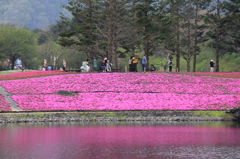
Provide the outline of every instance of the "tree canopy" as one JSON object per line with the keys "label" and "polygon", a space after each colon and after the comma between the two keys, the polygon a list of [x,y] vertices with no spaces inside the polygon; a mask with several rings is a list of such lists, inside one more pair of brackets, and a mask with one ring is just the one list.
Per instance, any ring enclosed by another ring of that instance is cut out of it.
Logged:
{"label": "tree canopy", "polygon": [[0,54],[6,58],[10,59],[12,66],[11,70],[12,69],[14,69],[14,64],[16,60],[16,59],[21,58],[22,60],[25,64],[26,67],[27,65],[27,60],[30,59],[34,58],[36,56],[35,41],[36,41],[35,34],[32,32],[26,29],[19,28],[15,26],[11,25],[4,25],[0,26],[0,28]]}

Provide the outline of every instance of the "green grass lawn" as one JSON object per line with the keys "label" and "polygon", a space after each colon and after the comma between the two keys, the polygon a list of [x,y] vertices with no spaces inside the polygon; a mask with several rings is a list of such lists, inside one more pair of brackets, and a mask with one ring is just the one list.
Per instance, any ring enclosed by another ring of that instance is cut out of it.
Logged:
{"label": "green grass lawn", "polygon": [[[5,71],[0,71],[0,75],[4,75],[18,72],[22,72],[22,70],[7,70]],[[36,70],[24,70],[24,72],[33,71],[38,71]]]}

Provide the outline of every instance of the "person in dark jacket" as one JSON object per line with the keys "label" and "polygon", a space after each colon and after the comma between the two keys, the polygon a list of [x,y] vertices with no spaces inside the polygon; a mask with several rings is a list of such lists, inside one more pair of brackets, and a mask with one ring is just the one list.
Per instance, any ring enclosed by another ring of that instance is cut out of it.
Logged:
{"label": "person in dark jacket", "polygon": [[210,60],[210,72],[214,72],[214,70],[215,62],[212,60]]}

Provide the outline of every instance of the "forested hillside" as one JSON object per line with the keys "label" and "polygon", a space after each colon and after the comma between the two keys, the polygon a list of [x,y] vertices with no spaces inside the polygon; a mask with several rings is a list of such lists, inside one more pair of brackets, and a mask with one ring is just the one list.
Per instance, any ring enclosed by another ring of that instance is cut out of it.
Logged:
{"label": "forested hillside", "polygon": [[0,23],[3,24],[9,23],[13,24],[17,24],[18,26],[25,27],[29,29],[36,29],[36,28],[45,30],[47,29],[49,24],[53,24],[59,19],[60,13],[61,12],[67,12],[60,6],[62,5],[66,5],[68,2],[68,0],[0,0]]}

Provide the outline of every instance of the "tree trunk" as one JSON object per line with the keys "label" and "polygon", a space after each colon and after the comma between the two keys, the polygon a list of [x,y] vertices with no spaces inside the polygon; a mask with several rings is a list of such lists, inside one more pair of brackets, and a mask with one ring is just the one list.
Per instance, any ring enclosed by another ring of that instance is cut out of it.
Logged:
{"label": "tree trunk", "polygon": [[187,25],[188,23],[187,28],[187,40],[188,38],[187,43],[187,52],[188,56],[187,63],[187,72],[188,72],[192,71],[190,69],[190,67],[191,55],[192,57],[191,53],[192,55],[191,48],[191,35],[190,30],[191,32],[190,28],[191,30],[190,23],[190,17],[191,19],[190,14],[190,3],[188,3],[188,10]]}
{"label": "tree trunk", "polygon": [[90,57],[89,61],[90,71],[93,71],[93,67],[94,65],[93,60],[94,62],[94,56],[93,55],[94,53],[90,51]]}
{"label": "tree trunk", "polygon": [[198,2],[196,2],[197,4],[196,3],[195,18],[195,28],[194,37],[195,35],[194,40],[194,47],[193,62],[193,72],[196,72],[196,64],[197,50],[197,43],[198,45],[197,39],[198,41],[197,37],[198,33],[197,35],[198,27],[198,9],[199,5],[198,7]]}
{"label": "tree trunk", "polygon": [[219,72],[219,58],[220,54],[219,52],[220,50],[219,45],[220,47],[220,28],[219,30],[220,24],[220,17],[221,19],[220,14],[220,2],[221,1],[217,0],[217,14],[218,22],[217,22],[218,24],[216,30],[216,60],[215,64],[216,68],[215,71],[218,72]]}
{"label": "tree trunk", "polygon": [[216,46],[216,56],[215,69],[216,72],[219,72],[219,53],[220,55],[219,50],[220,52],[219,45],[220,41],[220,37],[217,33],[217,37],[216,41],[217,39]]}
{"label": "tree trunk", "polygon": [[114,65],[117,70],[118,68],[118,61],[117,58],[118,60],[117,55],[117,49],[116,45],[112,45],[112,56]]}
{"label": "tree trunk", "polygon": [[[181,69],[180,68],[180,55],[181,57],[180,52],[180,20],[181,19],[177,18],[177,41],[176,56],[176,68],[178,71],[179,73]],[[178,10],[178,14],[181,14],[179,12]]]}
{"label": "tree trunk", "polygon": [[147,71],[149,67],[149,50],[148,43],[148,39],[149,38],[145,39],[144,46],[144,54],[146,55],[147,61],[147,69],[146,67]]}
{"label": "tree trunk", "polygon": [[11,70],[14,70],[14,67],[16,59],[14,56],[12,59],[11,57],[11,62],[12,66],[11,64]]}
{"label": "tree trunk", "polygon": [[188,72],[192,71],[189,69],[191,69],[190,64],[191,58],[189,56],[186,61],[187,61],[187,72]]}

